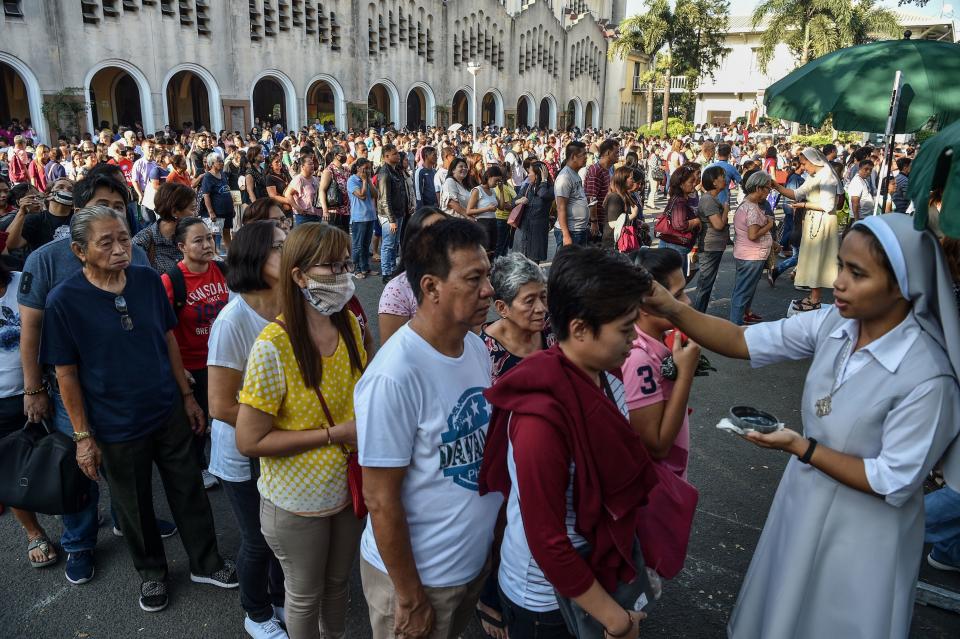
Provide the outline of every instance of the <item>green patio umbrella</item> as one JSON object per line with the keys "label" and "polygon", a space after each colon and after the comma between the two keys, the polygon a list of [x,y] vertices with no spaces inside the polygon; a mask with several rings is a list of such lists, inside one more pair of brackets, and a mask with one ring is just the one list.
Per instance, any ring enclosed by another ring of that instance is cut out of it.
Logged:
{"label": "green patio umbrella", "polygon": [[789,74],[766,89],[764,99],[767,115],[819,127],[831,114],[834,129],[848,131],[885,132],[895,74],[901,70],[903,88],[894,133],[916,132],[930,121],[938,128],[960,119],[960,45],[939,41],[903,39],[877,42],[841,49],[816,59]]}
{"label": "green patio umbrella", "polygon": [[911,165],[908,194],[915,207],[915,228],[920,229],[926,228],[928,217],[927,202],[932,191],[942,189],[942,201],[940,207],[939,225],[943,233],[954,238],[960,238],[960,122],[956,122],[922,144],[918,153]]}

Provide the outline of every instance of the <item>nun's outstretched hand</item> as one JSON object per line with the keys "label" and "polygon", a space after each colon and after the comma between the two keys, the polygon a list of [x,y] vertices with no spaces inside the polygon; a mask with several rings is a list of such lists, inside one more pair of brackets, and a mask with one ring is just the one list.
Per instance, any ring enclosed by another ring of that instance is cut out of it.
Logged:
{"label": "nun's outstretched hand", "polygon": [[657,282],[653,281],[650,293],[643,298],[642,302],[643,310],[651,314],[661,317],[670,317],[678,308],[681,304],[667,289]]}
{"label": "nun's outstretched hand", "polygon": [[804,437],[799,433],[788,428],[784,428],[776,432],[763,434],[755,431],[747,431],[743,438],[760,447],[765,448],[782,450],[792,454],[801,455],[805,451],[806,446]]}

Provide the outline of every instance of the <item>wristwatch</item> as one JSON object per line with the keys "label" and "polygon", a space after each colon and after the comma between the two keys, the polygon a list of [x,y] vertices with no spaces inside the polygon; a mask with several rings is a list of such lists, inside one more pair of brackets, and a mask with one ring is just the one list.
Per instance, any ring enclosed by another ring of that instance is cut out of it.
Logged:
{"label": "wristwatch", "polygon": [[74,442],[79,442],[85,439],[92,437],[92,433],[88,431],[84,431],[82,432],[74,432],[72,436]]}

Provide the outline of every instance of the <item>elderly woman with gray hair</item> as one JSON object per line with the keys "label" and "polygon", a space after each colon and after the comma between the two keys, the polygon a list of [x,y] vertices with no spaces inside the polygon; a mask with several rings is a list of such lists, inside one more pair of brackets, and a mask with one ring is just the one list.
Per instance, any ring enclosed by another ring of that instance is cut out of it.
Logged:
{"label": "elderly woman with gray hair", "polygon": [[795,201],[808,210],[803,220],[802,250],[799,256],[794,285],[811,288],[808,297],[793,302],[793,308],[798,311],[819,310],[821,302],[821,288],[832,288],[838,273],[837,262],[840,241],[836,210],[838,183],[836,175],[822,153],[815,148],[806,147],[799,156],[802,167],[811,177],[795,190],[773,183],[772,188],[785,197]]}
{"label": "elderly woman with gray hair", "polygon": [[738,325],[758,323],[762,318],[752,313],[750,308],[757,286],[773,244],[771,232],[775,223],[774,217],[764,212],[763,205],[771,189],[772,180],[769,174],[757,170],[744,182],[743,189],[746,196],[737,209],[734,218],[735,238],[733,251],[736,265],[736,273],[731,302],[730,321]]}
{"label": "elderly woman with gray hair", "polygon": [[224,252],[229,246],[235,210],[228,179],[224,172],[224,161],[218,154],[211,152],[204,157],[204,165],[206,170],[201,179],[198,193],[202,196],[202,202],[199,213],[201,217],[208,217],[212,220],[217,221],[218,227],[222,222],[222,244]]}
{"label": "elderly woman with gray hair", "polygon": [[547,317],[547,291],[546,278],[541,268],[535,263],[516,251],[496,259],[491,270],[491,283],[494,289],[494,304],[500,319],[483,325],[480,335],[487,347],[492,361],[492,382],[496,383],[497,379],[519,363],[526,356],[551,346],[556,342]]}
{"label": "elderly woman with gray hair", "polygon": [[[188,556],[192,581],[234,589],[238,583],[233,563],[223,559],[218,552],[211,509],[206,498],[196,458],[191,449],[191,427],[196,431],[206,428],[202,412],[185,377],[180,354],[172,330],[177,322],[156,271],[148,267],[131,265],[132,243],[123,213],[101,206],[88,206],[75,213],[71,222],[71,250],[82,264],[81,270],[61,282],[46,299],[39,361],[54,367],[62,398],[72,427],[78,466],[93,481],[102,467],[109,482],[118,523],[142,582],[138,601],[145,612],[159,611],[167,605],[167,563],[153,508],[152,469],[156,465]],[[131,371],[137,371],[136,383],[127,383]]]}

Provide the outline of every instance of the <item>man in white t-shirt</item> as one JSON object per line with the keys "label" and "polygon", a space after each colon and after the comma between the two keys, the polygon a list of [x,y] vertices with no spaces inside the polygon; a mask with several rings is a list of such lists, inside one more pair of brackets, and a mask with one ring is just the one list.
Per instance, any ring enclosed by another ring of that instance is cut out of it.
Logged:
{"label": "man in white t-shirt", "polygon": [[359,460],[364,470],[364,496],[371,515],[361,540],[361,573],[374,639],[391,639],[396,636],[455,637],[462,633],[470,619],[488,573],[495,521],[503,501],[500,495],[479,496],[477,483],[491,411],[482,392],[490,385],[491,363],[485,344],[469,330],[486,320],[492,294],[482,228],[469,221],[453,219],[435,223],[408,240],[405,255],[406,275],[419,305],[418,313],[384,345],[354,389]]}
{"label": "man in white t-shirt", "polygon": [[850,198],[850,212],[854,220],[861,219],[872,214],[876,203],[877,189],[873,174],[874,163],[869,159],[865,159],[859,163],[858,171],[851,180],[847,188],[847,193]]}

